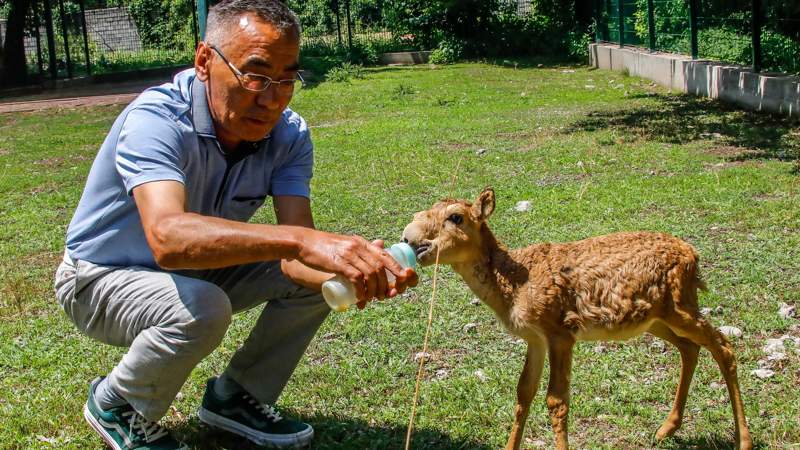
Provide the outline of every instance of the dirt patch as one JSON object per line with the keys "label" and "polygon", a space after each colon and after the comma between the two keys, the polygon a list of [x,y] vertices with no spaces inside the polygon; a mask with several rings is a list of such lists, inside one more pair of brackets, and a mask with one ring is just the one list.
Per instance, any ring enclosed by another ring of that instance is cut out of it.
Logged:
{"label": "dirt patch", "polygon": [[739,167],[764,167],[764,161],[744,160],[745,161],[738,160],[736,161],[727,161],[715,163],[708,163],[704,164],[704,168],[708,171],[714,172],[730,168]]}
{"label": "dirt patch", "polygon": [[751,156],[759,154],[758,151],[750,148],[728,145],[724,145],[720,146],[716,146],[705,150],[702,153],[709,155],[721,157],[728,159],[739,159],[743,157]]}

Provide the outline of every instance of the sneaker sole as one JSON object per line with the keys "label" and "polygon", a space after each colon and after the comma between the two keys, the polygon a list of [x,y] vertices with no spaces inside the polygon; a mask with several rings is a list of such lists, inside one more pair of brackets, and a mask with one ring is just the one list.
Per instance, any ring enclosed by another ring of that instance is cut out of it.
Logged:
{"label": "sneaker sole", "polygon": [[261,446],[271,446],[279,448],[295,448],[307,446],[313,439],[314,433],[313,428],[310,427],[306,430],[289,435],[264,433],[246,426],[240,423],[209,411],[201,407],[197,413],[201,421],[207,424],[243,437]]}
{"label": "sneaker sole", "polygon": [[85,419],[95,431],[99,434],[106,444],[110,446],[114,450],[126,450],[119,446],[111,437],[104,428],[96,419],[90,412],[87,404],[85,404],[83,410],[83,414]]}

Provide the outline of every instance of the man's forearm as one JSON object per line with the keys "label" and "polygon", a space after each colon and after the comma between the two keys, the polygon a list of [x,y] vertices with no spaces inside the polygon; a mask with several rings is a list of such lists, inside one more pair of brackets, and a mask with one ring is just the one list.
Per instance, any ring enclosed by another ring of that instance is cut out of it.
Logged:
{"label": "man's forearm", "polygon": [[146,236],[157,263],[162,267],[170,269],[202,269],[217,268],[268,260],[293,259],[297,257],[302,246],[303,234],[315,232],[305,227],[282,225],[268,225],[244,223],[225,219],[189,213],[182,213],[165,218]]}
{"label": "man's forearm", "polygon": [[322,284],[334,276],[333,274],[317,270],[309,267],[296,260],[288,260],[284,259],[281,263],[281,268],[285,276],[301,286],[317,291],[321,291]]}

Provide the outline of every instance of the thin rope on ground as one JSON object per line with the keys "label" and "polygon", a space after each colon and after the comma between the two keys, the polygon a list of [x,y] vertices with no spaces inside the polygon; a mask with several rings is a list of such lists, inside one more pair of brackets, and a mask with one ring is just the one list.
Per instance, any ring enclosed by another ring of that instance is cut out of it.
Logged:
{"label": "thin rope on ground", "polygon": [[[440,247],[437,244],[437,249],[432,284],[432,291],[429,303],[428,319],[423,344],[416,380],[411,413],[407,430],[405,445],[405,450],[409,450],[419,395],[419,389],[426,359],[435,301],[435,297],[437,289],[437,279],[439,264]],[[450,193],[449,197],[453,198],[455,184],[460,166],[463,156],[458,160],[451,183]],[[442,228],[441,226],[437,233],[437,241],[442,229]]]}

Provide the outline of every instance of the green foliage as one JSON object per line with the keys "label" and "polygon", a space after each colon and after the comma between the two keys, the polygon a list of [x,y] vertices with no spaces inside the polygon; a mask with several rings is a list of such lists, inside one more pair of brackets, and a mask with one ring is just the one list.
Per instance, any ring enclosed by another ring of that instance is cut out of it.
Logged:
{"label": "green foliage", "polygon": [[463,57],[464,47],[461,42],[453,39],[444,39],[435,50],[432,51],[429,57],[429,62],[433,64],[451,64],[457,61]]}
{"label": "green foliage", "polygon": [[160,48],[178,50],[193,49],[194,43],[193,20],[192,11],[195,3],[185,0],[125,0],[125,4],[134,20],[143,45],[147,48]]}
{"label": "green foliage", "polygon": [[325,80],[332,82],[348,82],[352,79],[360,79],[364,77],[364,70],[363,66],[350,63],[351,62],[345,62],[340,65],[333,68],[328,71],[325,76]]}

